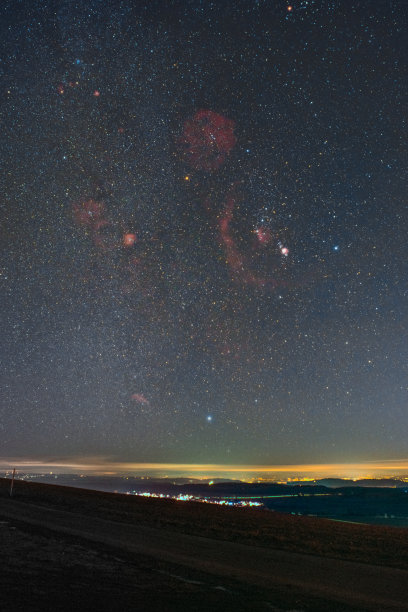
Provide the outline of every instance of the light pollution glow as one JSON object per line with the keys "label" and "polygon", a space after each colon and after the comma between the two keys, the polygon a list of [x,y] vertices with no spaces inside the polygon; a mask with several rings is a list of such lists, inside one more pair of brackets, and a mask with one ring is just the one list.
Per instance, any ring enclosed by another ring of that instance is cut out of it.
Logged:
{"label": "light pollution glow", "polygon": [[58,473],[79,473],[89,475],[105,476],[109,475],[146,476],[159,478],[172,477],[217,478],[225,478],[247,480],[259,479],[270,480],[297,478],[317,479],[331,477],[359,479],[357,478],[369,478],[394,477],[408,475],[408,459],[358,462],[354,463],[310,464],[284,465],[239,465],[217,464],[151,463],[138,463],[111,461],[106,458],[98,457],[86,458],[56,459],[50,458],[0,458],[0,469],[9,472],[12,468],[27,473],[49,472]]}

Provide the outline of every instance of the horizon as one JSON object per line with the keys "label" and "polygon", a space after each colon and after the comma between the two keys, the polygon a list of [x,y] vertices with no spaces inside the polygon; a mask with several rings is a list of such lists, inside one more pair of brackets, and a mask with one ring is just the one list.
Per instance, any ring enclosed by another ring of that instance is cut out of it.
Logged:
{"label": "horizon", "polygon": [[225,478],[240,480],[256,479],[269,480],[311,479],[316,480],[324,478],[359,479],[371,479],[407,477],[408,473],[408,459],[375,461],[363,461],[351,463],[287,464],[262,465],[194,463],[150,463],[110,461],[104,458],[51,459],[21,458],[0,458],[0,469],[8,473],[15,468],[17,475],[22,472],[34,474],[43,471],[57,475],[70,474],[88,476],[123,476],[167,478],[196,478],[200,479]]}

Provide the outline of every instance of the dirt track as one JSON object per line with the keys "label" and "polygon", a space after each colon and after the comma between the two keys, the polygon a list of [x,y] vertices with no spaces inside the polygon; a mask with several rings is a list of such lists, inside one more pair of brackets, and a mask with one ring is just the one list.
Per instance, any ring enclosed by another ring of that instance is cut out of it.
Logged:
{"label": "dirt track", "polygon": [[276,550],[205,538],[142,526],[126,524],[30,504],[11,499],[2,498],[0,502],[0,515],[57,533],[81,538],[135,555],[142,555],[187,568],[197,570],[221,579],[237,581],[246,585],[266,589],[285,588],[312,597],[362,610],[370,610],[380,612],[408,610],[407,596],[408,592],[408,571]]}

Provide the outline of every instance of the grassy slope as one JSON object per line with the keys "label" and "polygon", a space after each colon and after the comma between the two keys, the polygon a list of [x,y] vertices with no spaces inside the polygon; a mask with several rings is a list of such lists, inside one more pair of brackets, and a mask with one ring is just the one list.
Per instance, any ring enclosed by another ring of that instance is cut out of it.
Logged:
{"label": "grassy slope", "polygon": [[[65,510],[117,521],[135,523],[203,536],[320,555],[408,569],[408,529],[343,523],[309,517],[288,515],[256,509],[231,508],[192,502],[177,502],[172,500],[145,498],[28,482],[15,481],[15,496],[18,500],[55,507]],[[0,496],[8,495],[9,481],[0,478]]]}

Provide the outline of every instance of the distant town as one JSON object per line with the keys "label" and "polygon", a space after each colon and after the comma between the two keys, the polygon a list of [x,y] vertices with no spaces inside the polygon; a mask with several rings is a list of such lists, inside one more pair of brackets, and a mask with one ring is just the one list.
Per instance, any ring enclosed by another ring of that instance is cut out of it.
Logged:
{"label": "distant town", "polygon": [[[358,479],[325,478],[320,480],[290,478],[282,482],[259,479],[248,482],[224,479],[168,478],[157,478],[145,476],[92,476],[84,474],[67,474],[18,472],[15,476],[15,486],[17,490],[19,480],[34,481],[43,483],[145,497],[163,498],[180,502],[194,502],[221,505],[231,507],[245,507],[292,514],[327,518],[331,520],[408,527],[408,476],[396,478]],[[6,478],[12,478],[12,469],[5,472]]]}

